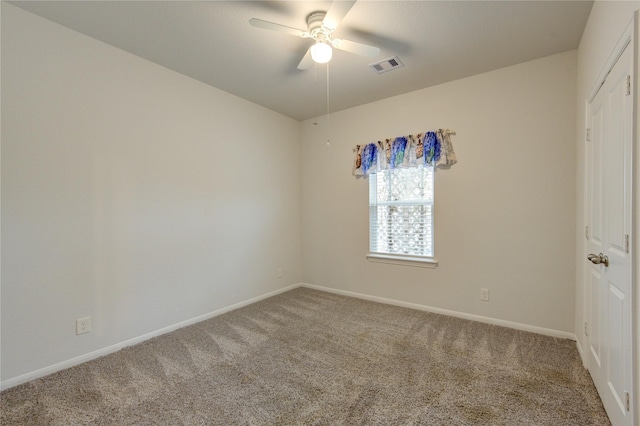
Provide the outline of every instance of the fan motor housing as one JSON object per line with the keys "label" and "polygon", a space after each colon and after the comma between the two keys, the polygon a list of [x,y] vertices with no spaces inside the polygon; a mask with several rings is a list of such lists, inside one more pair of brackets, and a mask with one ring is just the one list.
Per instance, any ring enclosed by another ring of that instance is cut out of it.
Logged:
{"label": "fan motor housing", "polygon": [[325,15],[326,17],[326,12],[320,11],[310,13],[307,18],[308,32],[311,33],[315,30],[321,29]]}

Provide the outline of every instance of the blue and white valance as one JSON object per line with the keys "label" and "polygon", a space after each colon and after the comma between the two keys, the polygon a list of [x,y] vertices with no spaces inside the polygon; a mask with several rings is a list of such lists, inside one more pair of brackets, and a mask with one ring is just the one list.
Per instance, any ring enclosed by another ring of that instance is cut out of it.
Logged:
{"label": "blue and white valance", "polygon": [[440,129],[436,131],[431,131],[374,142],[364,145],[357,145],[354,150],[355,154],[352,172],[354,176],[363,176],[375,173],[380,170],[408,167],[416,167],[422,165],[430,165],[440,168],[448,168],[457,162],[456,156],[449,136],[454,132],[448,130]]}

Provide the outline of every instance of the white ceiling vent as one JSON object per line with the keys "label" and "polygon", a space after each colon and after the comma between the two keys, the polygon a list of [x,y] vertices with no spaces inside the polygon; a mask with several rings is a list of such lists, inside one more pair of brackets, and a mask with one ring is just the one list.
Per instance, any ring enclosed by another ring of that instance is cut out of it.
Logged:
{"label": "white ceiling vent", "polygon": [[379,74],[387,72],[404,66],[397,56],[372,64],[370,64],[370,67]]}

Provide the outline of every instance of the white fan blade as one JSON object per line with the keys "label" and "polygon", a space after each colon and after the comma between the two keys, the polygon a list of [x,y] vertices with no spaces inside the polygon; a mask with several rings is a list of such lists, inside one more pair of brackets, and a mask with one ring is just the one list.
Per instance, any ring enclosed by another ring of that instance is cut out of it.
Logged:
{"label": "white fan blade", "polygon": [[311,49],[309,48],[306,53],[305,55],[300,62],[297,67],[298,70],[305,70],[311,68],[314,62],[311,56]]}
{"label": "white fan blade", "polygon": [[338,49],[352,53],[371,58],[373,58],[379,54],[381,50],[377,47],[371,46],[360,43],[342,39],[333,39],[333,46]]}
{"label": "white fan blade", "polygon": [[271,22],[255,18],[253,18],[249,21],[252,26],[259,28],[275,31],[292,35],[302,37],[304,38],[306,36],[306,32],[302,30]]}
{"label": "white fan blade", "polygon": [[323,20],[323,26],[331,30],[335,30],[344,17],[345,17],[352,7],[356,2],[356,0],[334,0],[331,4]]}

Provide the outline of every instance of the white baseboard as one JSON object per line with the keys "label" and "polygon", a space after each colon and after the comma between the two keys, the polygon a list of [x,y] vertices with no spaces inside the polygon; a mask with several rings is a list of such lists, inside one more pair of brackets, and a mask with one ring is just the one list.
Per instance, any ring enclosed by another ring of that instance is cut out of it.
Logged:
{"label": "white baseboard", "polygon": [[[298,283],[210,312],[116,344],[49,366],[0,382],[0,390],[4,390],[18,385],[83,363],[118,351],[124,348],[170,332],[217,316],[299,287],[305,287],[321,291],[343,295],[386,304],[393,305],[451,316],[506,327],[565,339],[577,340],[575,334],[561,331],[471,314],[375,296],[304,283]],[[578,345],[578,350],[582,357],[582,348]]]}
{"label": "white baseboard", "polygon": [[587,362],[586,355],[579,340],[577,338],[576,340],[576,347],[578,351],[580,358],[584,367],[587,368]]}
{"label": "white baseboard", "polygon": [[124,348],[193,324],[212,318],[259,301],[279,294],[300,287],[300,284],[294,284],[226,307],[174,324],[152,332],[109,346],[74,358],[11,378],[0,382],[0,390],[4,390],[35,379],[43,377],[48,375],[118,351]]}
{"label": "white baseboard", "polygon": [[367,300],[382,303],[435,313],[486,323],[549,336],[568,339],[576,341],[577,339],[575,334],[567,332],[530,325],[503,320],[471,314],[428,306],[370,295],[309,284],[300,282],[300,286],[318,290]]}

